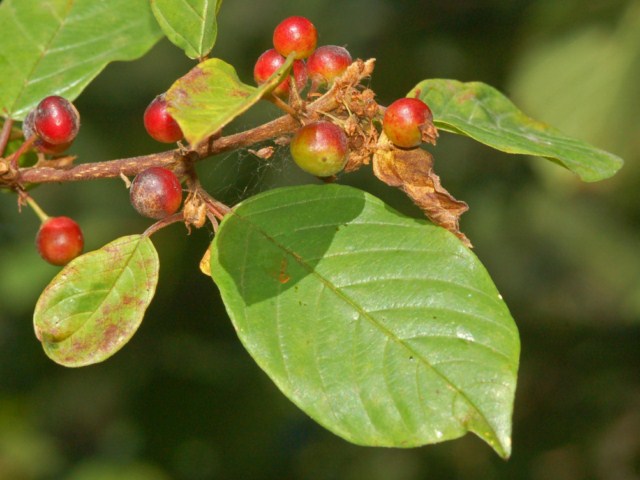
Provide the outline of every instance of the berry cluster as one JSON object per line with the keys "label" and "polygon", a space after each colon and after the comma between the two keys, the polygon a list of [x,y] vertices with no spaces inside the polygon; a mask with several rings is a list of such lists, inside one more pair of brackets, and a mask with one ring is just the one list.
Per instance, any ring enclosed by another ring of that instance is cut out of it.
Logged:
{"label": "berry cluster", "polygon": [[[293,16],[283,20],[273,31],[273,48],[267,50],[258,57],[254,67],[254,79],[258,85],[265,83],[285,62],[285,57],[292,55],[295,59],[292,68],[292,74],[273,90],[273,95],[285,100],[292,96],[299,97],[311,80],[308,95],[312,95],[322,88],[329,88],[337,77],[343,74],[352,61],[351,55],[344,47],[331,45],[317,47],[318,35],[316,28],[306,17]],[[348,146],[347,137],[341,127],[329,121],[315,120],[301,127],[292,140],[290,146],[292,157],[298,166],[307,172],[320,177],[330,177],[341,171],[347,162]]]}
{"label": "berry cluster", "polygon": [[[307,97],[313,97],[319,90],[331,88],[336,80],[341,77],[352,63],[352,57],[345,47],[333,45],[317,46],[318,35],[315,27],[307,18],[295,16],[283,20],[273,31],[273,47],[260,55],[254,66],[254,80],[261,85],[284,64],[286,56],[292,55],[295,59],[292,68],[292,74],[271,92],[281,99],[294,103],[290,97],[298,98],[311,80]],[[344,130],[349,130],[348,121],[343,122],[335,117],[325,119],[311,118],[305,119],[304,112],[299,116],[303,125],[296,133],[290,143],[291,156],[297,165],[305,171],[319,177],[332,177],[344,169],[349,159],[350,140]],[[433,142],[437,134],[433,126],[431,110],[423,101],[413,98],[402,98],[392,103],[385,111],[384,118],[380,118],[385,135],[398,148],[416,148],[425,140]]]}
{"label": "berry cluster", "polygon": [[[267,50],[260,55],[254,66],[254,79],[258,85],[262,84],[277,70],[284,64],[286,57],[292,54],[295,59],[292,70],[296,90],[299,94],[306,86],[310,78],[311,86],[310,92],[316,92],[319,88],[330,86],[335,79],[341,75],[352,62],[351,54],[342,46],[328,45],[317,47],[318,34],[314,24],[304,17],[298,16],[292,16],[284,20],[274,28],[273,39],[273,48]],[[291,93],[292,87],[291,82],[288,77],[272,92],[280,98],[287,99]]]}

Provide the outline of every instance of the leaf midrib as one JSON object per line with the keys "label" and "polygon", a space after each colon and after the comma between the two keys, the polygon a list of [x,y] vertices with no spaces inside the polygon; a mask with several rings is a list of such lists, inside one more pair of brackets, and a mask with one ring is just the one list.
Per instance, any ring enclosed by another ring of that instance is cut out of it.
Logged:
{"label": "leaf midrib", "polygon": [[256,231],[263,235],[263,237],[282,250],[299,265],[304,269],[317,278],[331,291],[349,305],[368,321],[391,341],[395,341],[411,354],[443,380],[448,385],[453,389],[456,394],[463,398],[468,405],[481,417],[486,426],[491,432],[493,438],[500,444],[500,439],[495,429],[483,413],[464,391],[459,388],[443,373],[436,368],[425,358],[418,352],[408,345],[387,328],[382,325],[373,317],[353,300],[338,289],[326,278],[308,264],[297,254],[289,248],[279,242],[273,237],[246,217],[237,213],[237,211],[232,214],[240,220],[244,221]]}

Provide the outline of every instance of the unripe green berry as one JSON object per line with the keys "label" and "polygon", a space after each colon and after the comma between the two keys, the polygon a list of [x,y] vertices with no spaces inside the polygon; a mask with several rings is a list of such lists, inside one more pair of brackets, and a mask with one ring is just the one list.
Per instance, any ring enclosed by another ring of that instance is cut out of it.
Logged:
{"label": "unripe green berry", "polygon": [[303,126],[297,131],[290,144],[291,155],[298,166],[305,171],[319,177],[328,177],[336,174],[344,168],[348,158],[348,140],[343,130],[333,123],[326,121],[317,121]]}

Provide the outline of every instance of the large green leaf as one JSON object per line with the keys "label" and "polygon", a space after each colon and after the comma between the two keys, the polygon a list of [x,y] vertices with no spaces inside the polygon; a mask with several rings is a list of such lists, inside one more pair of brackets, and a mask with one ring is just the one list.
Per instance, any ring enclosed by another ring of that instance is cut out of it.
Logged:
{"label": "large green leaf", "polygon": [[151,6],[156,19],[167,36],[174,44],[185,51],[186,55],[192,58],[203,58],[210,52],[215,43],[217,35],[217,16],[222,0],[151,0]]}
{"label": "large green leaf", "polygon": [[188,142],[195,146],[216,132],[257,103],[261,98],[281,83],[293,63],[293,57],[290,57],[266,82],[258,87],[245,84],[240,80],[233,66],[220,59],[214,58],[202,62],[174,83],[167,92],[168,110],[179,124]]}
{"label": "large green leaf", "polygon": [[0,113],[21,120],[46,95],[57,94],[73,101],[108,63],[117,60],[130,60],[140,57],[150,49],[162,34],[153,16],[147,0],[114,0],[106,1],[84,0],[4,0],[0,5]]}
{"label": "large green leaf", "polygon": [[119,238],[100,249],[78,257],[64,267],[46,288],[37,302],[34,315],[34,324],[37,337],[42,343],[46,354],[56,362],[69,367],[77,367],[100,362],[111,356],[126,344],[139,327],[145,311],[153,297],[158,280],[159,264],[157,253],[150,239],[141,235],[132,235]]}
{"label": "large green leaf", "polygon": [[453,439],[472,431],[490,444],[502,457],[510,454],[511,419],[519,357],[519,336],[511,315],[480,261],[453,234],[428,222],[404,217],[367,193],[346,186],[328,185],[284,188],[257,195],[239,205],[222,223],[211,248],[211,271],[238,334],[245,347],[286,396],[326,428],[349,441],[364,445],[410,447]]}
{"label": "large green leaf", "polygon": [[410,96],[417,96],[428,104],[433,112],[435,125],[440,129],[468,136],[491,147],[509,153],[532,155],[547,158],[559,163],[579,176],[582,180],[590,182],[601,180],[613,175],[622,167],[623,160],[612,154],[594,147],[585,142],[568,136],[554,128],[532,119],[519,110],[514,104],[497,90],[481,82],[464,83],[454,80],[432,79],[423,81],[411,90]]}

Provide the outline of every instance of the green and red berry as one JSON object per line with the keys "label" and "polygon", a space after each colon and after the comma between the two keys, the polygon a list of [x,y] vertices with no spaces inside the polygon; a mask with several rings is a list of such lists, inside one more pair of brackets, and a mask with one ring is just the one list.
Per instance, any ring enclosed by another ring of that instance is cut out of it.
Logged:
{"label": "green and red berry", "polygon": [[307,60],[307,72],[314,85],[330,85],[335,79],[341,75],[352,62],[352,58],[348,50],[341,46],[329,45],[325,45],[317,48]]}
{"label": "green and red berry", "polygon": [[295,51],[295,59],[303,59],[309,57],[316,48],[318,36],[317,31],[313,23],[306,18],[301,16],[293,16],[285,19],[274,28],[273,39],[273,43],[274,47],[284,58]]}
{"label": "green and red berry", "polygon": [[70,218],[65,216],[47,218],[41,225],[36,237],[36,243],[37,249],[42,258],[53,265],[62,266],[81,254],[84,247],[84,240],[82,232],[80,228],[76,222]]}
{"label": "green and red berry", "polygon": [[184,135],[179,125],[167,110],[167,104],[165,94],[159,95],[149,104],[144,113],[144,126],[150,136],[157,141],[164,143],[174,143],[183,139]]}
{"label": "green and red berry", "polygon": [[416,98],[402,98],[395,101],[387,107],[383,119],[383,128],[384,132],[391,142],[395,145],[402,148],[411,148],[419,146],[422,142],[425,131],[432,129],[432,113],[427,104]]}
{"label": "green and red berry", "polygon": [[327,121],[316,121],[301,127],[296,133],[290,143],[290,149],[292,157],[297,165],[305,171],[319,177],[328,177],[336,174],[344,168],[348,158],[348,141],[345,133],[339,126]]}
{"label": "green and red berry", "polygon": [[182,191],[181,184],[175,173],[168,169],[161,167],[150,167],[137,175],[132,182],[130,189],[130,200],[134,208],[142,215],[149,218],[158,219],[164,218],[178,211],[182,202]]}

